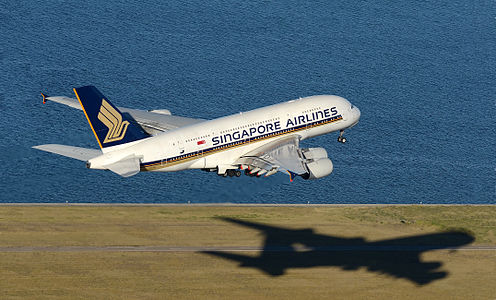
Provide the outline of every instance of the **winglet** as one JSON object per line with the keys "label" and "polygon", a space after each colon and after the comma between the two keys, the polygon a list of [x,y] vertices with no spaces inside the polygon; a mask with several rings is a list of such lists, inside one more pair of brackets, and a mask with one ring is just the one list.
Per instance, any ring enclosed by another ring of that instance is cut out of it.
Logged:
{"label": "winglet", "polygon": [[288,170],[289,171],[287,171],[290,177],[290,182],[293,182],[294,179],[298,174],[292,172]]}
{"label": "winglet", "polygon": [[41,94],[43,98],[43,104],[46,104],[46,99],[48,96],[42,93]]}

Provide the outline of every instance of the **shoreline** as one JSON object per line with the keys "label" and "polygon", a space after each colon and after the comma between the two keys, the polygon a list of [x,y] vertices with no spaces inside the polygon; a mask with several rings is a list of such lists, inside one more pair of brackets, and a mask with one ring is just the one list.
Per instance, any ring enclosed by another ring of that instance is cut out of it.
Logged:
{"label": "shoreline", "polygon": [[131,206],[156,207],[185,207],[189,206],[194,207],[396,207],[417,206],[422,207],[424,206],[429,207],[468,206],[496,206],[496,204],[437,204],[434,203],[430,204],[314,204],[310,203],[306,204],[289,204],[284,203],[280,204],[272,203],[273,204],[253,203],[228,203],[230,202],[222,203],[72,203],[0,203],[0,206],[80,206],[88,206],[103,207],[110,206],[108,207],[116,206],[120,207]]}

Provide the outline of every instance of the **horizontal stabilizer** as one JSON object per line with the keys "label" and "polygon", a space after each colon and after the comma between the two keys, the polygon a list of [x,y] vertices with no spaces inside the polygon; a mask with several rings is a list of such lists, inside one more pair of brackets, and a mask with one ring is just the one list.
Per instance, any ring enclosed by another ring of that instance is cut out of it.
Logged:
{"label": "horizontal stabilizer", "polygon": [[102,153],[100,150],[85,148],[71,146],[55,144],[48,144],[44,145],[33,146],[32,148],[48,152],[53,153],[64,156],[83,161],[86,161],[90,159],[101,155]]}
{"label": "horizontal stabilizer", "polygon": [[104,167],[117,174],[123,177],[129,177],[137,174],[140,170],[140,157],[138,157],[133,154],[131,155],[126,157],[116,162],[106,165],[104,165]]}

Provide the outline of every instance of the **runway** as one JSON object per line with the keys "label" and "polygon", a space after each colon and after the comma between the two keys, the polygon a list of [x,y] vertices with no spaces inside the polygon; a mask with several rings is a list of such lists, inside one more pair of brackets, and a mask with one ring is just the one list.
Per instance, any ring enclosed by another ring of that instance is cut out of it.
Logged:
{"label": "runway", "polygon": [[299,246],[295,247],[283,246],[262,247],[252,246],[209,247],[204,247],[200,246],[194,247],[168,246],[70,246],[48,247],[0,247],[0,253],[25,252],[204,252],[208,251],[225,252],[303,252],[308,251],[331,252],[343,252],[347,251],[364,252],[411,252],[435,250],[464,251],[496,251],[496,246],[481,246],[445,247],[437,245],[435,246],[333,246],[305,247]]}
{"label": "runway", "polygon": [[0,289],[4,294],[34,299],[43,291],[54,291],[47,298],[55,298],[63,294],[70,298],[129,298],[130,293],[139,298],[163,298],[163,294],[175,298],[260,298],[260,291],[270,291],[266,299],[325,299],[332,295],[342,299],[354,294],[357,299],[372,298],[473,298],[475,290],[479,299],[490,299],[494,295],[496,242],[491,230],[495,225],[495,206],[373,205],[326,206],[316,205],[284,206],[196,205],[115,205],[64,204],[60,205],[0,205]]}
{"label": "runway", "polygon": [[302,204],[294,203],[281,204],[273,203],[232,203],[228,202],[210,203],[189,203],[185,202],[171,203],[67,203],[31,203],[27,202],[23,203],[9,203],[5,202],[0,204],[0,207],[409,207],[413,206],[424,207],[461,207],[466,206],[477,207],[484,206],[495,207],[496,205],[491,203],[483,204],[448,204],[432,203],[414,204],[410,203],[404,204],[356,204],[348,203],[340,204],[334,203],[330,204],[320,203],[306,203]]}

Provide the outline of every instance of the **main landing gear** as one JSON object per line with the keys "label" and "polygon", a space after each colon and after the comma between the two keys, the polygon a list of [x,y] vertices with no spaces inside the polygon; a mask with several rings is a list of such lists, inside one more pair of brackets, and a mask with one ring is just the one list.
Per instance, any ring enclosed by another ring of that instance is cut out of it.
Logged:
{"label": "main landing gear", "polygon": [[227,169],[225,173],[220,175],[221,176],[226,177],[230,176],[228,177],[235,177],[233,176],[240,177],[241,175],[241,171],[239,170],[231,169]]}
{"label": "main landing gear", "polygon": [[337,139],[337,141],[344,144],[345,142],[346,144],[347,139],[343,136],[344,132],[344,130],[340,130],[340,134]]}
{"label": "main landing gear", "polygon": [[239,165],[240,169],[225,169],[224,173],[219,173],[219,167],[215,168],[202,169],[203,171],[210,172],[216,172],[218,176],[225,177],[240,177],[243,173],[247,176],[260,178],[261,177],[267,177],[277,173],[278,167],[273,167],[272,169],[268,170],[262,168],[256,167],[251,167],[244,165]]}
{"label": "main landing gear", "polygon": [[[242,171],[238,169],[227,169],[225,173],[222,174],[218,174],[219,176],[224,177],[239,177],[242,175]],[[252,177],[261,177],[261,175],[258,175],[258,172],[250,173],[250,171],[249,169],[245,169],[244,172],[245,175]]]}

